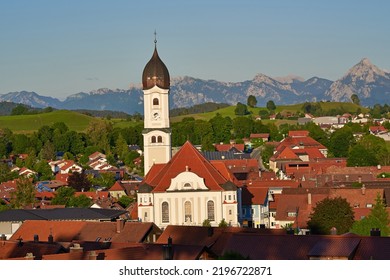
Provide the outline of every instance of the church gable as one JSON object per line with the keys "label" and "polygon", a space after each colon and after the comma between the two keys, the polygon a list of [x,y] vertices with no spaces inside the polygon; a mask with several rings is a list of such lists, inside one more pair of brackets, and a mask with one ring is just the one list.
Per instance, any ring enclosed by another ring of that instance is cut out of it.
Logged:
{"label": "church gable", "polygon": [[198,189],[206,188],[212,191],[223,191],[222,185],[227,182],[227,179],[206,159],[196,149],[191,143],[187,141],[171,160],[160,169],[157,175],[153,176],[147,176],[145,182],[154,187],[153,192],[164,192],[171,188],[172,180],[183,173],[190,172],[203,180],[202,186],[205,186],[201,188],[197,185]]}
{"label": "church gable", "polygon": [[196,174],[192,172],[188,171],[186,171],[181,173],[174,178],[172,178],[170,187],[165,191],[197,191],[202,190],[207,191],[209,190],[205,184],[204,179],[200,177]]}

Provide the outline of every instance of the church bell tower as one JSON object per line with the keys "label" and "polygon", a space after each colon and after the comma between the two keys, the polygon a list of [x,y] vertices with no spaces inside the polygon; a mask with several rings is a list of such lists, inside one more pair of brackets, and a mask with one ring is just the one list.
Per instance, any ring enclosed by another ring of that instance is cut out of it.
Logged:
{"label": "church bell tower", "polygon": [[144,129],[142,133],[143,135],[144,149],[144,174],[146,175],[154,163],[167,163],[171,158],[171,131],[169,117],[169,100],[170,78],[168,69],[160,58],[157,51],[157,41],[155,38],[155,47],[152,57],[146,65],[143,71],[142,79],[144,98]]}

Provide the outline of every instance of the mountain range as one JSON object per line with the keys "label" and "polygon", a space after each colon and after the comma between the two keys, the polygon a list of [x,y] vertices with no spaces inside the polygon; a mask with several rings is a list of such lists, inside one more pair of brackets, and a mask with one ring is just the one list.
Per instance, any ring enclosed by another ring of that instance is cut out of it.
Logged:
{"label": "mountain range", "polygon": [[[279,77],[272,78],[263,74],[258,74],[251,80],[240,82],[222,82],[214,80],[204,80],[186,76],[171,78],[170,100],[171,108],[188,107],[206,102],[223,103],[234,105],[239,102],[246,104],[249,95],[254,95],[257,100],[257,106],[264,106],[268,100],[273,100],[276,105],[294,104],[309,101],[340,101],[351,102],[351,94],[357,94],[363,106],[371,106],[378,103],[380,104],[389,103],[390,99],[390,73],[377,67],[365,58],[351,68],[339,80],[333,81],[318,77],[314,77],[305,80],[297,76]],[[34,92],[23,91],[19,92],[11,92],[0,96],[0,101],[5,101],[25,104],[35,108],[54,107],[52,108],[74,110],[79,109],[120,111],[130,114],[143,113],[143,96],[141,86],[132,86],[128,89],[99,89],[87,93],[81,92],[68,96],[64,101],[54,98],[40,95]]]}

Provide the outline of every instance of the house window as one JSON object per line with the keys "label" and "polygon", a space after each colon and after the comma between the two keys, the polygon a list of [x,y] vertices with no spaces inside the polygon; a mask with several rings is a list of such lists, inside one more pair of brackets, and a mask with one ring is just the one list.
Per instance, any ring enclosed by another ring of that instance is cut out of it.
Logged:
{"label": "house window", "polygon": [[298,213],[294,212],[288,212],[288,217],[296,217],[296,214]]}
{"label": "house window", "polygon": [[157,106],[158,104],[159,106],[159,99],[158,98],[154,98],[153,101],[153,105]]}
{"label": "house window", "polygon": [[162,136],[158,136],[157,138],[157,142],[160,143],[162,143]]}
{"label": "house window", "polygon": [[151,138],[151,142],[154,143],[156,143],[156,136],[152,136]]}
{"label": "house window", "polygon": [[249,209],[251,210],[251,215],[255,214],[254,213],[254,209],[253,208]]}
{"label": "house window", "polygon": [[246,214],[246,209],[244,207],[242,210],[243,212],[243,216],[247,215]]}
{"label": "house window", "polygon": [[192,188],[191,184],[187,182],[187,184],[186,182],[183,186],[184,189],[188,189]]}
{"label": "house window", "polygon": [[169,223],[169,207],[168,202],[163,202],[162,205],[162,223]]}
{"label": "house window", "polygon": [[231,199],[231,195],[229,195],[228,198],[229,202]]}
{"label": "house window", "polygon": [[187,223],[192,222],[192,210],[191,203],[190,201],[186,201],[184,205],[185,218],[185,222]]}
{"label": "house window", "polygon": [[230,216],[232,214],[232,210],[230,210],[228,212]]}
{"label": "house window", "polygon": [[215,214],[214,205],[214,201],[210,200],[207,203],[207,216],[209,221],[215,221]]}

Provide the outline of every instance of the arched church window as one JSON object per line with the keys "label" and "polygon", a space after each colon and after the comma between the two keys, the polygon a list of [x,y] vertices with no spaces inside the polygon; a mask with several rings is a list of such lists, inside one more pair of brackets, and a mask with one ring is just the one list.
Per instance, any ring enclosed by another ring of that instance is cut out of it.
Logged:
{"label": "arched church window", "polygon": [[215,221],[215,212],[214,201],[210,200],[207,203],[207,219],[210,221]]}
{"label": "arched church window", "polygon": [[162,136],[158,136],[157,138],[157,142],[160,143],[162,143]]}
{"label": "arched church window", "polygon": [[156,136],[152,136],[151,138],[151,142],[154,143],[156,143]]}
{"label": "arched church window", "polygon": [[162,223],[169,223],[169,206],[168,202],[164,202],[163,201],[161,210],[162,212]]}
{"label": "arched church window", "polygon": [[154,106],[158,106],[159,104],[159,99],[158,98],[154,98],[153,100],[153,104]]}
{"label": "arched church window", "polygon": [[191,203],[190,201],[186,201],[184,205],[185,221],[187,223],[193,222],[192,221],[192,210]]}

